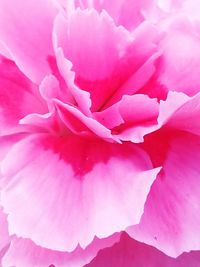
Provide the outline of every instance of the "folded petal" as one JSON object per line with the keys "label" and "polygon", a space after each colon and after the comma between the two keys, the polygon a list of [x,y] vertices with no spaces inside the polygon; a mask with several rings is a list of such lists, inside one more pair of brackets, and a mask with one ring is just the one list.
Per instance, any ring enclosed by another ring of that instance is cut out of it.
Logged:
{"label": "folded petal", "polygon": [[44,75],[50,72],[50,69],[47,62],[47,57],[53,53],[51,38],[52,26],[54,17],[57,13],[57,10],[53,4],[53,1],[46,0],[40,1],[28,0],[30,1],[20,0],[13,0],[12,2],[4,0],[0,0],[0,39],[7,47],[13,59],[24,73],[35,82],[40,82]]}
{"label": "folded petal", "polygon": [[192,250],[200,250],[199,228],[200,222],[200,203],[199,199],[200,191],[200,164],[199,166],[200,158],[200,137],[186,133],[173,131],[175,132],[165,132],[155,135],[154,138],[149,137],[149,154],[152,150],[151,156],[154,162],[154,165],[161,164],[163,169],[154,183],[145,205],[145,209],[139,225],[128,228],[128,233],[133,237],[140,241],[154,246],[170,256],[176,257],[182,253]]}
{"label": "folded petal", "polygon": [[146,153],[131,143],[121,145],[108,143],[97,139],[81,138],[77,136],[54,137],[42,134],[29,137],[16,144],[11,150],[3,162],[2,171],[8,182],[2,192],[2,204],[6,213],[8,213],[9,230],[10,234],[32,239],[35,243],[46,248],[64,251],[73,251],[79,243],[84,249],[95,237],[104,238],[124,229],[130,225],[138,223],[142,214],[145,201],[151,185],[160,169],[152,169],[151,163]]}
{"label": "folded petal", "polygon": [[2,261],[2,267],[12,266],[29,267],[45,267],[49,266],[64,267],[81,267],[90,262],[96,255],[100,249],[112,246],[116,242],[119,240],[119,233],[105,239],[101,239],[95,238],[91,244],[84,250],[78,247],[71,253],[55,251],[43,248],[36,245],[29,239],[15,238],[12,240],[11,244]]}
{"label": "folded petal", "polygon": [[73,70],[72,72],[72,63],[64,57],[63,50],[60,48],[56,50],[56,55],[57,63],[60,73],[62,76],[66,84],[67,89],[72,96],[73,96],[75,100],[75,104],[77,104],[79,108],[84,114],[89,115],[91,114],[90,107],[91,109],[91,101],[89,93],[80,89],[75,83],[75,74]]}
{"label": "folded petal", "polygon": [[67,127],[69,129],[74,133],[85,136],[96,136],[100,137],[105,140],[111,142],[120,142],[118,137],[116,137],[110,133],[112,132],[96,120],[92,118],[88,117],[81,113],[78,109],[71,106],[63,103],[57,100],[55,100],[56,106],[58,110],[60,117],[64,123]]}
{"label": "folded petal", "polygon": [[[154,89],[154,94],[149,94],[150,85],[151,81],[155,74],[155,70],[156,68],[155,64],[156,60],[160,55],[159,51],[158,53],[154,53],[143,65],[126,80],[124,84],[120,86],[120,87],[115,93],[110,100],[109,99],[105,105],[104,104],[104,109],[107,107],[111,106],[112,104],[117,102],[121,99],[123,95],[132,95],[135,93],[140,94],[140,91],[142,94],[149,95],[153,98],[159,98],[160,91],[159,93],[154,86],[153,91]],[[147,93],[143,88],[147,87],[148,87]]]}
{"label": "folded petal", "polygon": [[[131,96],[123,96],[121,100],[117,103],[106,109],[101,112],[94,113],[95,118],[108,128],[112,130],[113,134],[117,135],[120,139],[124,141],[140,142],[144,141],[143,136],[151,132],[158,127],[157,119],[159,111],[159,105],[156,99],[150,99],[148,96],[136,94]],[[140,108],[144,106],[146,108]]]}
{"label": "folded petal", "polygon": [[85,267],[100,267],[104,266],[109,267],[113,266],[114,267],[173,267],[198,267],[200,260],[200,252],[195,252],[185,253],[176,259],[171,258],[154,248],[143,243],[140,243],[132,239],[126,235],[123,235],[120,241],[111,248],[103,249],[91,263],[86,265]]}
{"label": "folded petal", "polygon": [[50,112],[55,113],[55,107],[58,112],[59,117],[57,121],[61,120],[65,126],[65,131],[69,130],[76,134],[81,135],[98,136],[104,139],[112,142],[115,141],[119,142],[119,139],[111,135],[111,131],[104,126],[96,120],[91,117],[92,116],[91,112],[88,117],[83,113],[75,106],[71,104],[66,103],[67,101],[60,87],[57,79],[53,75],[49,75],[43,81],[40,88],[41,94],[44,99],[49,107]]}

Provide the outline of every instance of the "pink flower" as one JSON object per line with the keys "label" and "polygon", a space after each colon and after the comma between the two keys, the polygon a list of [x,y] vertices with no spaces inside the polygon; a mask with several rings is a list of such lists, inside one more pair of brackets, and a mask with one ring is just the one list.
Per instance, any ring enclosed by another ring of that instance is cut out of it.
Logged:
{"label": "pink flower", "polygon": [[196,0],[173,1],[121,0],[114,1],[30,0],[0,0],[0,139],[1,146],[0,159],[0,208],[0,258],[3,267],[44,267],[48,266],[65,267],[98,267],[103,266],[128,267],[132,266],[197,267],[200,261],[200,240],[199,235],[200,215],[200,164],[200,125],[199,121],[200,109],[200,83],[199,79],[200,55],[200,22],[196,8],[200,6]]}

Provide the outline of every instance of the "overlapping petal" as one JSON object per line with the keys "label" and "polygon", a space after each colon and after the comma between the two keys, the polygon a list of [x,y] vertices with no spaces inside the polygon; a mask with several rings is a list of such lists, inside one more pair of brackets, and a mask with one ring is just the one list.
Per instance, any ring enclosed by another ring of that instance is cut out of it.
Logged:
{"label": "overlapping petal", "polygon": [[[82,247],[86,247],[95,236],[102,238],[124,229],[130,225],[138,223],[143,212],[143,207],[151,185],[160,169],[152,169],[151,163],[146,153],[132,144],[111,144],[97,139],[89,140],[77,136],[55,137],[40,134],[32,136],[21,141],[14,146],[3,162],[2,170],[3,174],[8,180],[8,184],[2,191],[2,204],[6,213],[8,212],[9,232],[26,238],[30,238],[39,245],[52,249],[63,251],[73,251],[79,243]],[[16,162],[16,155],[19,160]]]}
{"label": "overlapping petal", "polygon": [[198,136],[182,132],[168,131],[163,133],[159,133],[154,136],[150,137],[149,145],[148,149],[152,151],[151,156],[155,165],[162,165],[163,169],[153,185],[147,201],[145,205],[145,210],[139,225],[133,227],[127,230],[130,235],[141,241],[154,246],[161,250],[168,255],[175,257],[185,251],[196,250],[200,250],[199,227],[200,222],[199,183],[199,177],[200,169],[199,165],[200,157],[199,149],[200,145],[200,139]]}
{"label": "overlapping petal", "polygon": [[[57,16],[54,29],[55,43],[55,52],[60,47],[63,49],[65,57],[72,62],[74,71],[76,75],[75,80],[76,84],[82,89],[89,92],[92,100],[92,110],[96,111],[102,109],[104,105],[108,102],[123,84],[144,64],[156,49],[155,41],[156,31],[152,24],[146,22],[142,24],[131,34],[121,26],[117,27],[111,17],[104,11],[99,15],[94,9],[86,10],[77,9],[67,20],[63,15]],[[120,92],[122,96],[126,92]],[[82,45],[80,46],[80,41]]]}
{"label": "overlapping petal", "polygon": [[199,267],[200,257],[200,252],[195,252],[185,253],[177,258],[175,259],[169,257],[164,254],[156,249],[143,243],[140,243],[132,239],[126,235],[123,235],[120,241],[111,248],[103,249],[105,250],[100,251],[96,258],[89,264],[84,267],[103,267],[101,266],[110,267],[122,267],[126,266],[131,267],[190,267]]}
{"label": "overlapping petal", "polygon": [[42,112],[44,111],[44,106],[40,100],[36,91],[36,86],[21,73],[13,62],[4,58],[1,58],[0,65],[0,106],[1,104],[0,111],[0,135],[4,135],[11,134],[18,132],[22,132],[26,129],[19,125],[19,121],[26,115],[35,111]]}
{"label": "overlapping petal", "polygon": [[42,267],[47,266],[66,267],[82,267],[93,259],[101,248],[105,248],[111,246],[119,240],[119,233],[105,239],[101,239],[95,238],[93,242],[84,250],[78,247],[71,253],[55,251],[46,249],[38,246],[34,244],[31,240],[19,238],[13,238],[10,246],[2,260],[2,267],[14,266],[27,267]]}
{"label": "overlapping petal", "polygon": [[[53,116],[57,110],[58,115],[57,122],[61,121],[64,123],[65,129],[62,130],[65,132],[70,131],[74,133],[79,135],[92,136],[97,136],[111,142],[120,142],[119,139],[112,135],[110,130],[93,118],[91,112],[88,117],[75,106],[67,102],[61,89],[58,81],[52,74],[46,77],[41,86],[41,94],[43,98],[46,102],[50,112]],[[50,113],[50,118],[52,117]]]}
{"label": "overlapping petal", "polygon": [[[200,222],[199,188],[200,160],[199,87],[199,66],[200,56],[199,41],[200,25],[198,14],[195,9],[200,3],[196,0],[173,1],[131,0],[102,1],[96,0],[76,0],[10,1],[0,0],[0,92],[0,204],[2,208],[0,212],[0,260],[4,253],[3,267],[63,266],[80,267],[88,263],[87,267],[108,266],[136,266],[197,267],[199,263],[199,252],[192,252],[173,259],[162,253],[175,257],[186,251],[200,250],[199,226]],[[119,241],[120,231],[127,231],[128,235],[124,233]],[[89,263],[101,248],[103,249],[91,263]],[[111,248],[106,248],[113,245],[116,241],[120,242]],[[134,240],[144,241],[147,245]],[[156,247],[159,251],[149,245]]]}
{"label": "overlapping petal", "polygon": [[[115,104],[101,112],[94,113],[95,118],[108,128],[112,129],[112,133],[117,136],[120,140],[127,141],[131,141],[135,143],[142,142],[145,135],[155,130],[158,126],[157,120],[159,112],[159,105],[156,99],[151,99],[144,95],[135,94],[131,96],[123,96],[121,100]],[[141,105],[145,107],[145,109],[141,109]]]}
{"label": "overlapping petal", "polygon": [[176,132],[176,130],[181,130],[189,132],[198,135],[200,135],[200,128],[199,119],[200,107],[199,105],[200,95],[199,93],[197,94],[193,97],[189,97],[183,93],[169,92],[168,96],[166,100],[167,101],[161,101],[160,106],[160,111],[158,119],[158,123],[160,126],[164,126],[170,128],[173,132],[173,128]]}

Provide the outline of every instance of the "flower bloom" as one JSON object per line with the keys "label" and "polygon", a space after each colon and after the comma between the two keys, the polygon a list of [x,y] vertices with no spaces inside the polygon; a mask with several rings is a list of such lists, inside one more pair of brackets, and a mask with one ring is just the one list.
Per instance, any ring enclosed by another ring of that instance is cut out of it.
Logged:
{"label": "flower bloom", "polygon": [[194,0],[173,1],[133,0],[102,1],[98,0],[41,0],[16,0],[10,1],[0,0],[0,205],[0,258],[2,267],[53,267],[100,267],[104,266],[127,267],[133,266],[166,267],[200,267],[200,239],[199,235],[200,215],[200,122],[200,23],[198,11],[200,4]]}

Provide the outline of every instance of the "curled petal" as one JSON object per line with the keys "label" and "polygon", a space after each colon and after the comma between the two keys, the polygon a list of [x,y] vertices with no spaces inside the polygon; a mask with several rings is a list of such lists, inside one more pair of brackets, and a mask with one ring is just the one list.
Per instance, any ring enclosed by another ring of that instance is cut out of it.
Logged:
{"label": "curled petal", "polygon": [[[57,79],[52,75],[48,75],[44,80],[42,84],[40,89],[42,97],[46,100],[48,106],[50,111],[49,113],[55,113],[55,107],[58,112],[58,115],[63,123],[64,123],[65,127],[74,133],[80,135],[89,135],[89,136],[93,135],[98,136],[108,141],[115,142],[113,141],[120,142],[118,138],[113,136],[110,130],[108,129],[96,120],[91,117],[93,115],[87,116],[83,113],[76,107],[70,103],[66,103],[67,101],[63,93],[60,88]],[[57,118],[57,122],[60,120]]]}

